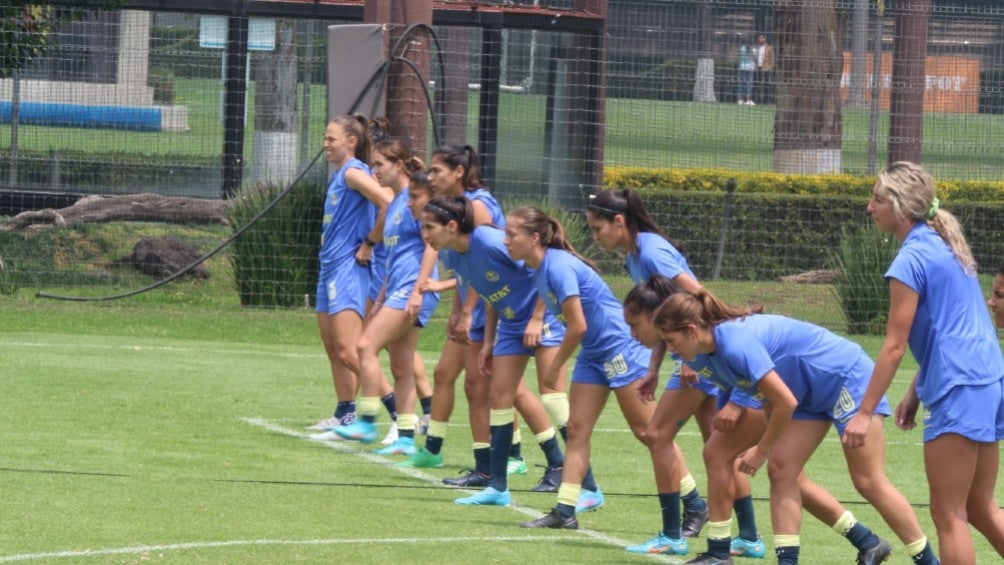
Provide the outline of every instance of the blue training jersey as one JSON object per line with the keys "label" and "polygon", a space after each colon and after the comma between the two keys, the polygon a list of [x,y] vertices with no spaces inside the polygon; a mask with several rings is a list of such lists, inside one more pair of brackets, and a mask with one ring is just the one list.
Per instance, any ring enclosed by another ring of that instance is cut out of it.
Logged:
{"label": "blue training jersey", "polygon": [[[794,395],[800,408],[806,411],[823,413],[835,409],[847,379],[869,379],[874,364],[860,346],[821,327],[802,321],[778,315],[756,314],[716,324],[713,330],[716,347],[714,354],[698,354],[694,363],[688,362],[697,372],[720,386],[744,391],[754,398],[763,401],[765,397],[757,390],[757,383],[773,369]],[[868,368],[867,374],[853,369],[861,363]]]}
{"label": "blue training jersey", "polygon": [[[521,261],[513,261],[503,244],[504,232],[496,227],[484,225],[476,227],[470,235],[470,247],[466,253],[454,253],[456,274],[459,282],[469,285],[498,312],[500,325],[507,325],[523,331],[532,315],[538,296],[534,272]],[[548,312],[545,316],[545,323],[554,317]]]}
{"label": "blue training jersey", "polygon": [[[388,297],[396,292],[404,290],[410,295],[417,279],[426,245],[421,236],[420,222],[414,218],[407,207],[408,189],[404,188],[392,201],[387,209],[383,235],[383,244],[386,248],[386,293]],[[431,278],[437,278],[437,270],[434,266]]]}
{"label": "blue training jersey", "polygon": [[684,256],[668,241],[658,234],[649,232],[639,232],[636,241],[637,250],[628,254],[626,258],[627,269],[635,284],[645,283],[653,274],[660,274],[671,279],[685,273],[691,276],[696,280],[697,278],[690,269]]}
{"label": "blue training jersey", "polygon": [[908,339],[909,346],[919,365],[916,387],[919,399],[926,405],[934,403],[956,385],[978,385],[996,382],[1004,378],[1004,364],[998,339],[975,274],[967,274],[941,236],[924,222],[918,222],[910,231],[885,275],[887,279],[898,280],[919,294],[917,309]]}
{"label": "blue training jersey", "polygon": [[348,186],[345,180],[346,171],[353,168],[360,169],[368,175],[370,171],[369,167],[360,160],[353,158],[340,168],[332,178],[328,186],[324,205],[321,238],[321,247],[319,255],[321,273],[326,273],[336,270],[340,265],[353,262],[356,251],[373,227],[377,211],[377,207],[362,194]]}
{"label": "blue training jersey", "polygon": [[602,278],[588,265],[567,251],[559,249],[547,249],[542,263],[536,274],[537,289],[549,311],[564,323],[561,306],[568,298],[577,296],[580,301],[587,326],[581,345],[581,355],[587,358],[606,361],[618,353],[637,346],[623,317],[622,306]]}
{"label": "blue training jersey", "polygon": [[[491,192],[482,187],[465,191],[464,196],[471,202],[477,201],[485,205],[490,215],[492,224],[500,228],[504,228],[505,222],[505,216],[500,205],[491,193]],[[471,330],[479,329],[485,327],[485,312],[483,303],[479,300],[472,314]],[[443,250],[439,254],[445,269],[454,270],[457,259],[455,251],[449,250]],[[457,290],[461,304],[465,301],[467,294],[466,283],[457,276],[458,282]]]}

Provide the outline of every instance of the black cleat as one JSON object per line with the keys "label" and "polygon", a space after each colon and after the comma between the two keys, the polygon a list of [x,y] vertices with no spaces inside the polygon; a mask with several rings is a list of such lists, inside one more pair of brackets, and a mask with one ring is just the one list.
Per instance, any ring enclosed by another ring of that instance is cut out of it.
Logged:
{"label": "black cleat", "polygon": [[520,527],[527,528],[543,528],[566,529],[578,529],[579,525],[574,515],[567,518],[560,514],[556,509],[552,509],[550,513],[538,519],[522,523]]}
{"label": "black cleat", "polygon": [[698,554],[695,558],[685,562],[686,564],[703,565],[733,565],[734,563],[731,556],[721,557],[717,557],[713,554],[709,552]]}
{"label": "black cleat", "polygon": [[892,546],[885,540],[880,538],[878,543],[871,549],[859,552],[857,559],[857,565],[875,565],[886,561],[892,553]]}
{"label": "black cleat", "polygon": [[442,479],[443,484],[451,486],[468,488],[477,487],[487,487],[489,482],[490,477],[477,471],[472,469],[461,472],[466,474],[457,478],[446,478]]}
{"label": "black cleat", "polygon": [[548,493],[554,493],[558,491],[563,475],[563,467],[546,467],[544,474],[539,481],[537,485],[531,488],[531,492]]}
{"label": "black cleat", "polygon": [[703,511],[693,511],[685,510],[681,527],[681,534],[685,537],[697,537],[708,520],[708,513],[706,505]]}

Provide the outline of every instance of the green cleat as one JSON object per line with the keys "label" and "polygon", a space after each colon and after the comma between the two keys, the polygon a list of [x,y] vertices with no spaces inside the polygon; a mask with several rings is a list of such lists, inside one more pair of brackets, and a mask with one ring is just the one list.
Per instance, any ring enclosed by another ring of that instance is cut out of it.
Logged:
{"label": "green cleat", "polygon": [[442,454],[433,454],[424,447],[420,447],[409,459],[395,464],[396,467],[436,468],[442,468],[444,463]]}
{"label": "green cleat", "polygon": [[528,472],[528,467],[524,459],[519,458],[509,457],[507,463],[507,476],[520,475],[526,475]]}

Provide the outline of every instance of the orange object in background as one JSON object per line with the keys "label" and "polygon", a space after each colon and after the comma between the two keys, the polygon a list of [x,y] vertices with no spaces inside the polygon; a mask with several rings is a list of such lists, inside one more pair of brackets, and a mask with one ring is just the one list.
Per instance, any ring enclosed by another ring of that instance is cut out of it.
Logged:
{"label": "orange object in background", "polygon": [[[976,58],[953,56],[931,56],[926,57],[925,68],[925,83],[924,112],[964,113],[978,113],[980,77],[980,61]],[[889,110],[892,69],[892,55],[884,52],[881,59],[880,90],[879,107],[883,110]],[[843,73],[841,79],[841,99],[844,104],[849,96],[849,90],[851,67],[851,52],[843,52]],[[871,102],[873,54],[866,55],[865,94],[866,101]]]}

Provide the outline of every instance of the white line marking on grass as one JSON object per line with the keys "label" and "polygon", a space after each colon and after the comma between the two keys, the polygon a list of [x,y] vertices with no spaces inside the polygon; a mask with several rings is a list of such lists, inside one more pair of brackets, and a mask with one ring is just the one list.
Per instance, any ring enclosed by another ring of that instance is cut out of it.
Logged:
{"label": "white line marking on grass", "polygon": [[[273,423],[267,420],[259,418],[242,418],[243,421],[279,434],[297,438],[306,439],[314,443],[322,444],[333,450],[352,454],[374,463],[385,465],[403,474],[437,486],[443,486],[439,478],[420,471],[415,468],[393,466],[394,461],[365,450],[354,447],[354,442],[333,442],[318,440],[310,440],[308,435]],[[578,533],[598,541],[611,545],[623,548],[633,543],[603,533],[587,529],[569,530]],[[513,503],[511,508],[530,518],[535,519],[543,515],[541,511]],[[682,563],[682,561],[663,555],[651,555],[668,563]],[[456,492],[476,492],[471,490],[447,487],[441,487]]]}
{"label": "white line marking on grass", "polygon": [[229,354],[245,355],[252,354],[267,356],[290,358],[326,358],[324,353],[310,354],[293,353],[277,351],[271,352],[258,349],[231,349],[176,347],[172,346],[133,345],[68,344],[53,342],[48,343],[36,342],[2,342],[0,347],[62,348],[79,350],[83,349],[106,350],[149,351],[167,352]]}
{"label": "white line marking on grass", "polygon": [[504,542],[519,541],[554,541],[554,536],[510,536],[506,537],[492,536],[487,537],[423,538],[322,539],[308,540],[272,540],[268,539],[220,541],[214,542],[193,542],[173,544],[138,546],[89,550],[71,550],[55,552],[0,556],[0,563],[48,559],[87,557],[196,549],[245,546],[286,545],[333,545],[387,543],[395,544],[432,543]]}

